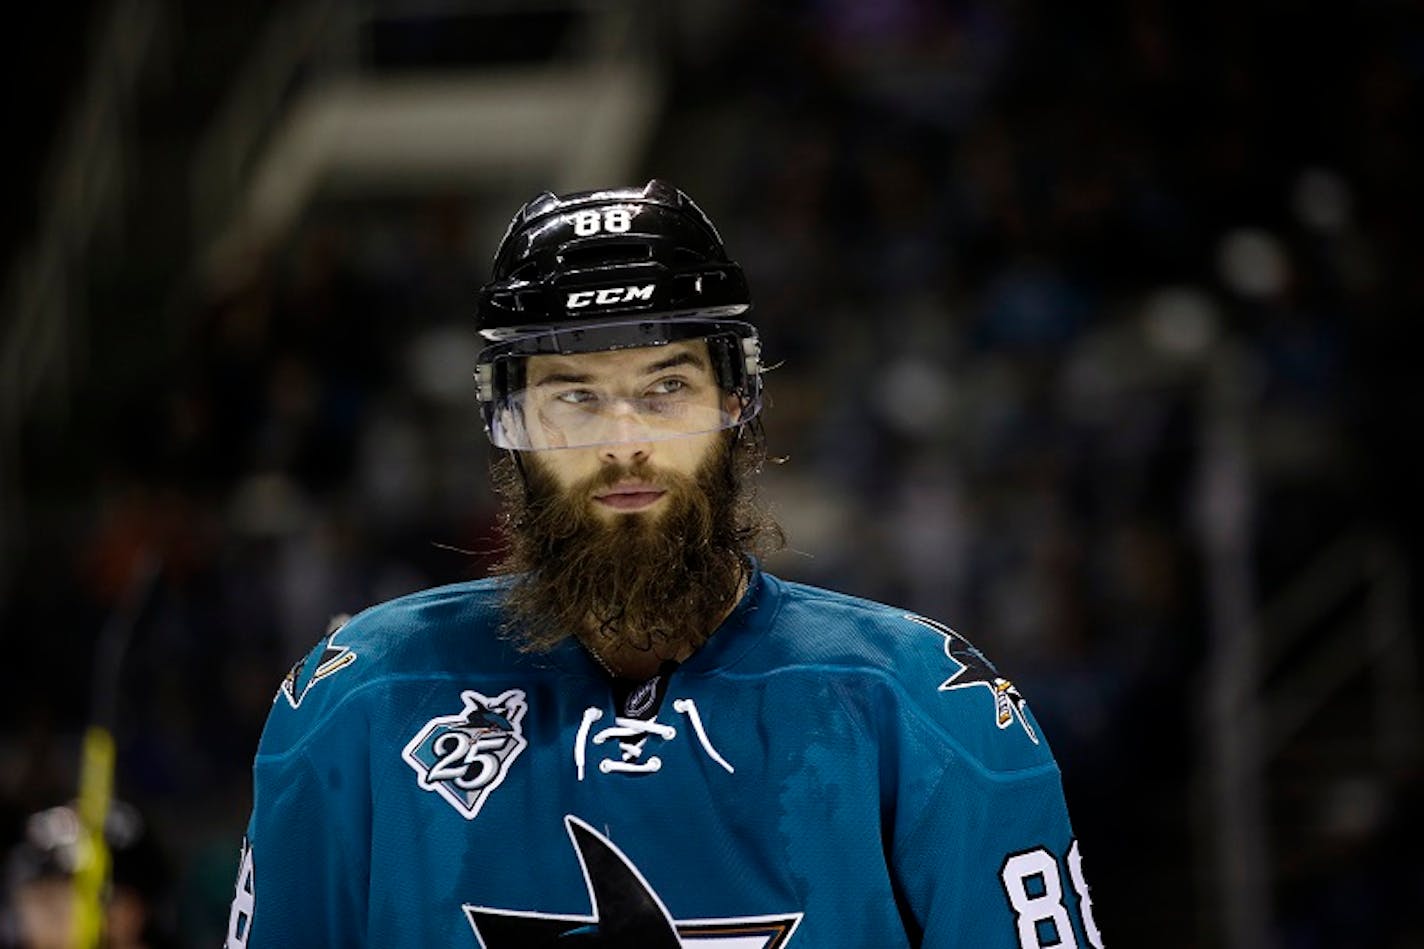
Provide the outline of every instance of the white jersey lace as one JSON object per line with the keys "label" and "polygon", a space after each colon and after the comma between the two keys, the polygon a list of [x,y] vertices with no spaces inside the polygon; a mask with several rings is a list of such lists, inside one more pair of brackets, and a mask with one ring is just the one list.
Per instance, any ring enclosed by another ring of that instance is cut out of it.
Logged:
{"label": "white jersey lace", "polygon": [[[609,741],[618,741],[622,759],[604,759],[598,763],[600,773],[624,773],[639,774],[652,773],[662,769],[662,759],[655,754],[643,759],[645,740],[650,735],[666,741],[674,740],[678,732],[674,726],[659,722],[654,718],[648,720],[618,716],[614,720],[614,724],[591,734],[593,725],[603,719],[604,711],[594,705],[585,709],[574,747],[574,757],[578,781],[585,779],[588,744],[601,745]],[[674,710],[687,717],[704,752],[729,773],[734,773],[734,767],[720,755],[710,741],[695,702],[690,699],[676,699],[673,704]]]}

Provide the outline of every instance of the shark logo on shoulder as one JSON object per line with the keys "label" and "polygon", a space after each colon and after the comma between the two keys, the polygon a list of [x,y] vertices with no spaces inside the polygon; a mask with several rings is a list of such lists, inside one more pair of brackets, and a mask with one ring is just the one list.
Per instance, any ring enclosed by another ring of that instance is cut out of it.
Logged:
{"label": "shark logo on shoulder", "polygon": [[913,614],[905,614],[905,619],[934,631],[945,638],[944,654],[959,667],[939,686],[939,691],[949,691],[981,686],[990,692],[994,700],[997,727],[1002,730],[1008,728],[1016,719],[1032,743],[1039,744],[1039,739],[1025,713],[1026,701],[1011,681],[1001,676],[991,662],[975,647],[950,627],[930,619]]}
{"label": "shark logo on shoulder", "polygon": [[294,709],[298,708],[310,689],[318,682],[351,665],[358,658],[357,654],[345,646],[336,644],[335,639],[350,619],[350,615],[342,614],[333,618],[328,625],[327,636],[307,655],[294,664],[282,682],[279,692]]}
{"label": "shark logo on shoulder", "polygon": [[640,949],[784,949],[801,923],[802,913],[747,917],[685,920],[676,920],[633,862],[612,841],[572,814],[563,820],[581,866],[592,909],[591,915],[567,915],[490,908],[466,904],[463,908],[482,949],[555,949],[572,945],[613,949],[636,946]]}

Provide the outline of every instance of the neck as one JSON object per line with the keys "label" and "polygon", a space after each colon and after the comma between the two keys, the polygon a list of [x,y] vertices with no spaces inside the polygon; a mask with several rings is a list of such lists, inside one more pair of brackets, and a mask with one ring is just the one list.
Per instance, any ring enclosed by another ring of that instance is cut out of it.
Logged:
{"label": "neck", "polygon": [[[614,677],[643,680],[653,677],[664,661],[671,660],[680,663],[691,657],[699,647],[687,642],[668,642],[652,648],[641,648],[633,643],[654,641],[652,637],[626,635],[617,630],[606,633],[596,621],[590,621],[578,637],[595,661]],[[739,576],[735,594],[732,599],[710,624],[707,631],[710,635],[724,622],[744,596],[748,581],[747,570],[739,564]]]}

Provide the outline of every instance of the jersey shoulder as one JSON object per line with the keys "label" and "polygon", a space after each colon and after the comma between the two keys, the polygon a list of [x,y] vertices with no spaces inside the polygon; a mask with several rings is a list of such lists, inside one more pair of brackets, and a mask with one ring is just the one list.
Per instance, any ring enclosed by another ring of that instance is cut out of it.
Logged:
{"label": "jersey shoulder", "polygon": [[937,734],[990,772],[1012,772],[1052,763],[1052,753],[1022,693],[979,648],[950,625],[909,610],[808,585],[782,582],[784,591],[778,622],[778,638],[788,653],[781,662],[812,665],[848,679],[873,680],[888,688],[895,699],[896,715],[912,719],[918,728]]}
{"label": "jersey shoulder", "polygon": [[497,636],[500,579],[488,579],[447,585],[413,593],[371,607],[352,617],[336,617],[316,645],[290,668],[278,687],[258,754],[277,754],[299,743],[305,735],[368,687],[391,678],[438,674],[459,668],[490,668],[494,663],[509,662],[510,648]]}

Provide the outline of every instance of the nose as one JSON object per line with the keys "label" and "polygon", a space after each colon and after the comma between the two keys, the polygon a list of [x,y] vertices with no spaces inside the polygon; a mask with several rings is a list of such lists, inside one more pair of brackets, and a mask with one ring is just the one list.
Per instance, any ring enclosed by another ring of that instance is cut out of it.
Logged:
{"label": "nose", "polygon": [[628,466],[648,462],[652,452],[652,442],[648,440],[648,432],[632,407],[624,403],[618,407],[612,419],[610,440],[599,449],[600,458],[606,463]]}
{"label": "nose", "polygon": [[647,441],[618,441],[605,444],[599,448],[600,459],[606,464],[614,464],[627,467],[646,463],[650,458],[652,450],[652,443]]}
{"label": "nose", "polygon": [[600,459],[607,464],[615,464],[626,467],[643,464],[647,462],[650,455],[650,445],[646,443],[620,443],[604,446],[600,451]]}

